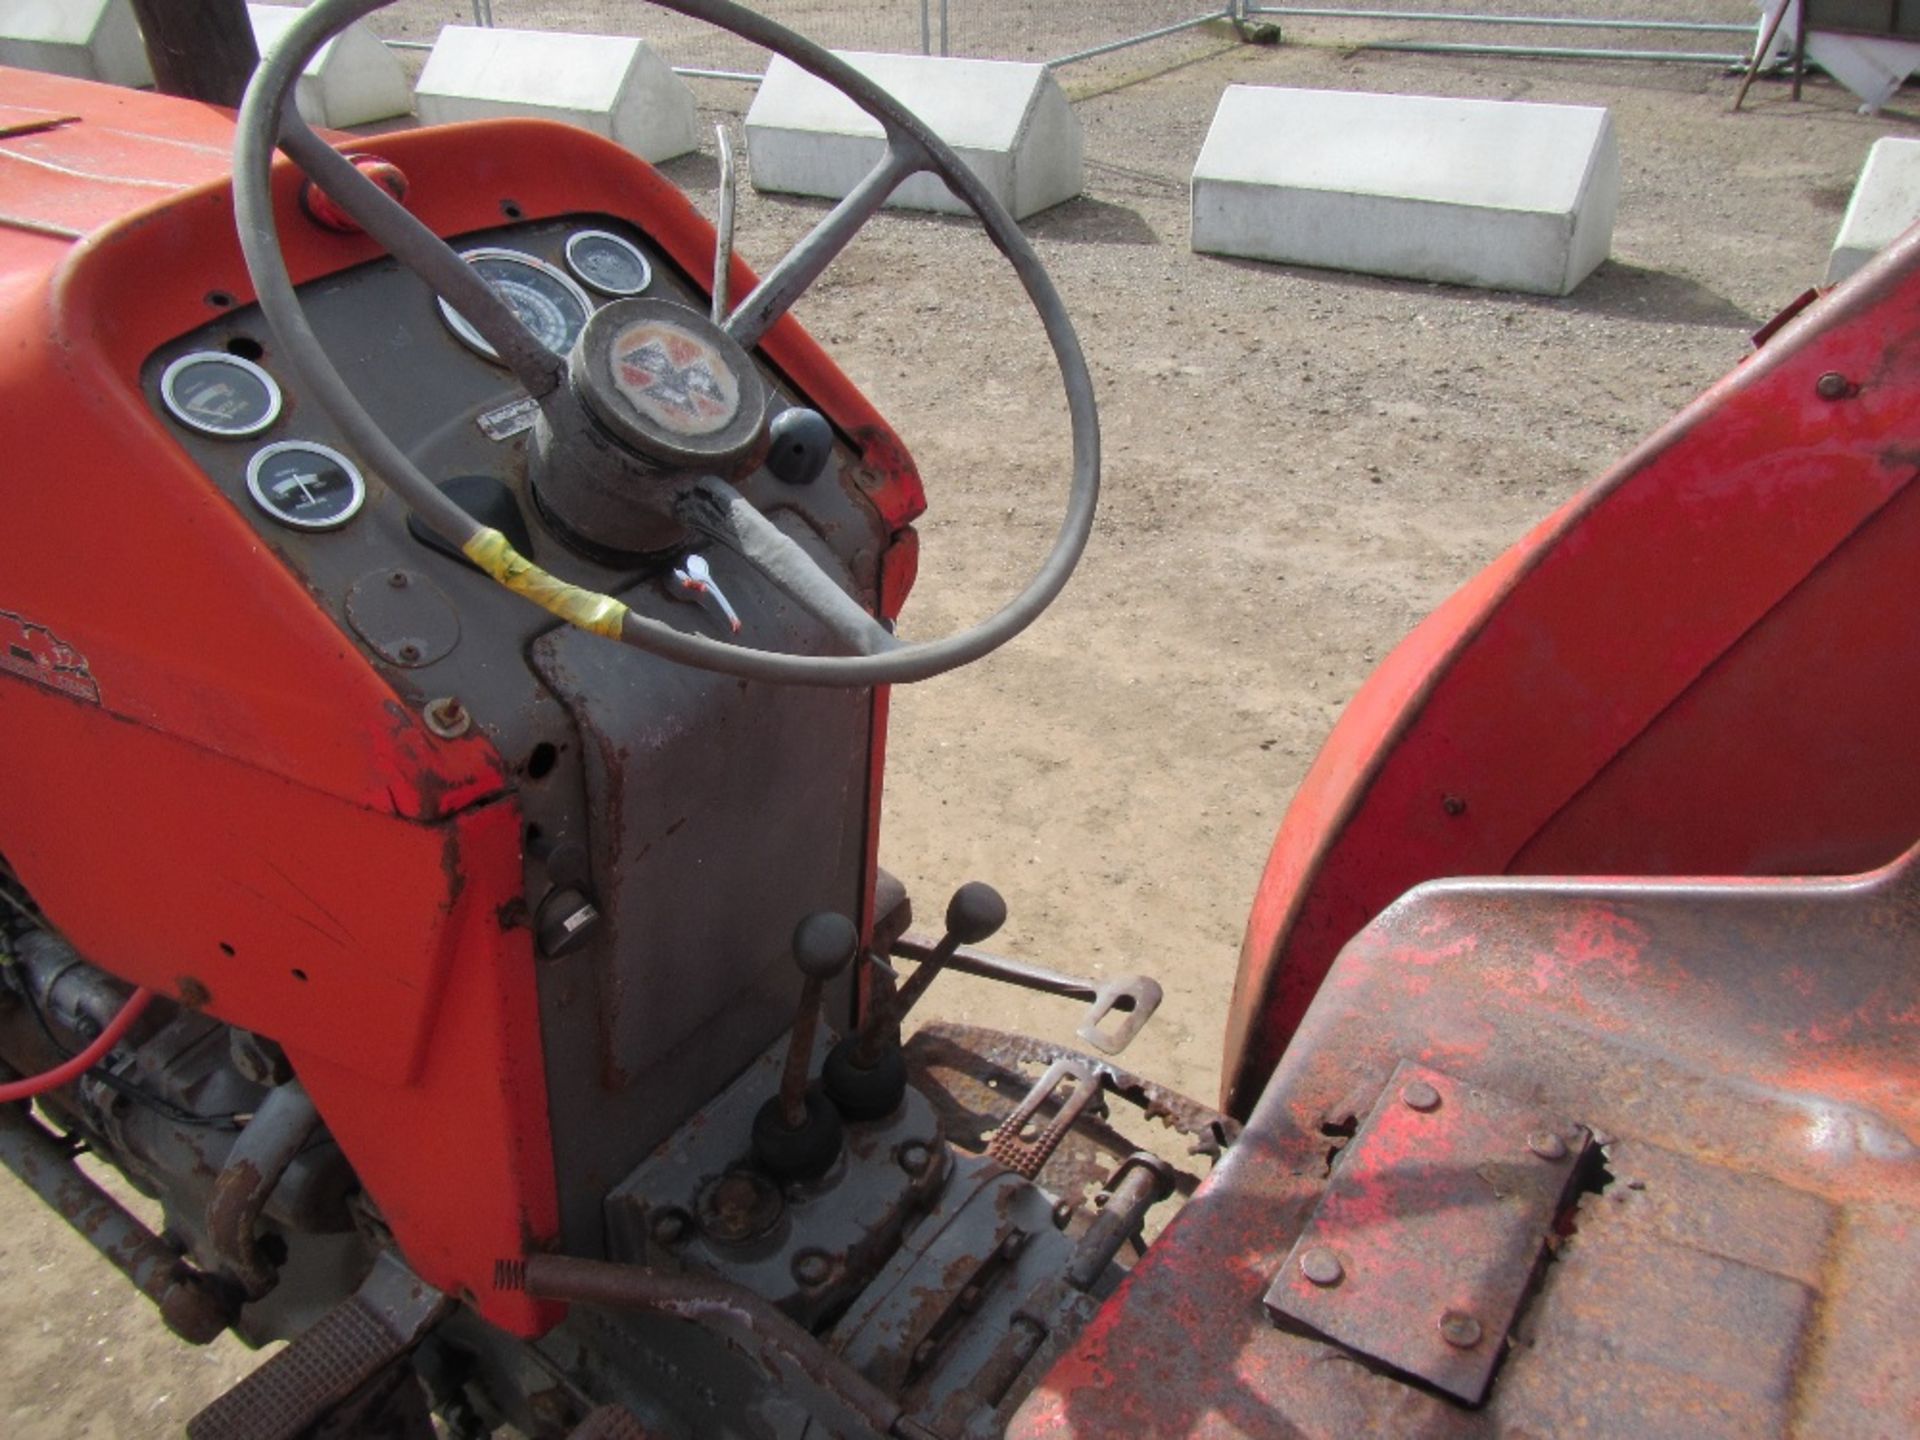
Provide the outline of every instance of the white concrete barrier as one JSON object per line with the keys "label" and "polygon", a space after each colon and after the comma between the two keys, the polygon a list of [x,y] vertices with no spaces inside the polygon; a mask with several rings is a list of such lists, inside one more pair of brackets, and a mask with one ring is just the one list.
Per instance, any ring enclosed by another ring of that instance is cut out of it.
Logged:
{"label": "white concrete barrier", "polygon": [[439,123],[508,116],[530,116],[567,122],[607,137],[652,163],[697,150],[701,134],[693,93],[642,41],[637,38],[458,26],[448,26],[441,32],[415,89],[417,111],[422,122]]}
{"label": "white concrete barrier", "polygon": [[1844,280],[1920,219],[1920,139],[1884,137],[1874,143],[1856,184],[1833,247],[1826,274],[1826,283],[1832,285]]}
{"label": "white concrete barrier", "polygon": [[[343,129],[411,113],[411,92],[402,60],[361,23],[354,23],[319,50],[296,81],[295,102],[300,115],[311,125]],[[257,46],[264,55],[303,13],[298,5],[247,4]]]}
{"label": "white concrete barrier", "polygon": [[[1058,82],[1041,65],[928,56],[838,52],[845,60],[920,116],[1018,220],[1080,194],[1084,185],[1081,128]],[[773,58],[745,120],[752,183],[757,190],[841,199],[877,164],[884,151],[882,127],[841,93],[780,57]],[[936,176],[914,176],[895,191],[888,204],[902,208],[966,214],[966,208]]]}
{"label": "white concrete barrier", "polygon": [[149,85],[153,79],[142,37],[130,0],[0,0],[0,64],[130,86]]}
{"label": "white concrete barrier", "polygon": [[1222,98],[1192,177],[1191,245],[1195,251],[1409,278],[1557,295],[1570,293],[1608,255],[1619,187],[1618,151],[1609,112],[1599,108],[1231,85]]}

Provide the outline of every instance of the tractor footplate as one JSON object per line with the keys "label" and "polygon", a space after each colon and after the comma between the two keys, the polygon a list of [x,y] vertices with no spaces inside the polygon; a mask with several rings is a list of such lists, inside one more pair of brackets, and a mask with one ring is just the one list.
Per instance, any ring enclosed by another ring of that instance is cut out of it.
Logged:
{"label": "tractor footplate", "polygon": [[293,1440],[324,1419],[376,1375],[406,1355],[453,1306],[449,1298],[418,1279],[396,1259],[384,1254],[355,1294],[342,1301],[283,1350],[197,1414],[186,1427],[190,1440]]}

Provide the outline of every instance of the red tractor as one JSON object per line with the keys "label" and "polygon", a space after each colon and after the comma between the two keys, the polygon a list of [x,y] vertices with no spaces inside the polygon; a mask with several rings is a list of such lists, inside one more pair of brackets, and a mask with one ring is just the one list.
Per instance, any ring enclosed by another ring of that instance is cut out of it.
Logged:
{"label": "red tractor", "polygon": [[[293,1342],[193,1423],[193,1436],[395,1435],[669,1436],[1889,1434],[1920,1430],[1920,1367],[1903,1335],[1920,1305],[1920,792],[1920,235],[1782,324],[1755,356],[1433,614],[1355,697],[1285,821],[1247,930],[1218,1111],[1119,1068],[1110,1058],[1158,1001],[1149,982],[1096,986],[979,950],[1005,916],[988,886],[963,885],[930,935],[876,858],[888,690],[979,659],[1030,624],[1065,584],[1093,523],[1100,462],[1091,383],[1063,307],[1024,236],[936,136],[845,63],[727,0],[671,1],[840,85],[890,137],[872,175],[760,278],[652,168],[586,133],[524,120],[389,134],[358,156],[312,133],[285,100],[308,55],[377,0],[323,0],[262,64],[241,111],[9,71],[0,123],[35,175],[0,192],[11,535],[0,577],[0,1158],[117,1265],[183,1338]],[[786,312],[901,179],[928,170],[968,203],[1019,276],[1058,358],[1074,433],[1071,494],[1052,554],[1017,599],[977,628],[931,644],[899,640],[924,497],[905,447]],[[960,1025],[902,1023],[943,968],[1086,997],[1091,1055]],[[1204,1182],[1126,1139],[1131,1104],[1214,1160]],[[113,1162],[165,1212],[150,1230],[74,1166],[82,1149]]]}

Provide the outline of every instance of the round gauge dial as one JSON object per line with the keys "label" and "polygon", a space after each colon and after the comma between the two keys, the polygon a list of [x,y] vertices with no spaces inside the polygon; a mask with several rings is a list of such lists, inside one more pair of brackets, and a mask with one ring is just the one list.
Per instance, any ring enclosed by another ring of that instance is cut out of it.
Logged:
{"label": "round gauge dial", "polygon": [[619,297],[638,295],[648,287],[652,278],[651,266],[643,253],[632,243],[619,235],[601,230],[585,230],[574,233],[567,241],[565,251],[567,263],[577,277],[589,287],[603,294]]}
{"label": "round gauge dial", "polygon": [[277,522],[301,530],[329,530],[345,524],[359,511],[366,497],[365,481],[350,459],[327,446],[308,441],[288,441],[265,446],[249,460],[247,486],[256,504]]}
{"label": "round gauge dial", "polygon": [[[541,344],[557,355],[567,355],[593,307],[589,299],[574,281],[557,268],[521,251],[484,248],[464,252],[462,257],[482,275]],[[455,334],[482,356],[497,360],[494,349],[465,318],[443,298],[438,301],[444,318]]]}
{"label": "round gauge dial", "polygon": [[179,357],[166,367],[159,385],[165,407],[178,421],[201,433],[226,437],[248,437],[263,430],[279,416],[283,396],[273,378],[260,366],[235,355],[217,351],[201,351]]}

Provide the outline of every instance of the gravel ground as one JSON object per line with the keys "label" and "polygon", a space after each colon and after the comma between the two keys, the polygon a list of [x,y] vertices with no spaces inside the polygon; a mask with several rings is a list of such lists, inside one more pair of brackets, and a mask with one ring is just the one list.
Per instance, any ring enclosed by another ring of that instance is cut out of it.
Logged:
{"label": "gravel ground", "polygon": [[[1420,56],[1349,50],[1357,24],[1301,23],[1281,48],[1248,47],[1207,32],[1064,72],[1087,133],[1088,193],[1027,226],[1079,325],[1103,403],[1107,463],[1102,525],[1076,579],[1049,617],[994,660],[896,697],[885,857],[936,917],[952,884],[976,876],[999,885],[1013,908],[1000,948],[1065,968],[1157,974],[1168,1001],[1128,1057],[1136,1068],[1210,1098],[1240,931],[1277,818],[1341,706],[1376,662],[1435,602],[1746,352],[1746,334],[1820,276],[1842,207],[1871,141],[1917,128],[1912,108],[1864,119],[1842,91],[1815,83],[1799,105],[1770,82],[1730,116],[1733,80],[1711,67]],[[1520,297],[1204,258],[1186,249],[1187,179],[1222,86],[1241,82],[1610,105],[1620,134],[1624,179],[1611,260],[1568,299]],[[909,631],[932,635],[981,616],[1009,594],[1046,548],[1065,488],[1065,428],[1039,332],[992,249],[959,221],[882,216],[802,304],[801,314],[904,434],[920,460],[933,506]],[[0,1204],[0,1434],[24,1440],[167,1436],[257,1358],[231,1343],[199,1352],[174,1344],[140,1302],[8,1179]],[[1073,1007],[954,978],[941,981],[947,1014],[1069,1039]],[[741,249],[764,263],[819,218],[820,205],[743,194]],[[1591,11],[1749,20],[1744,3],[1633,4]],[[468,12],[463,0],[410,0],[396,21],[419,35]],[[744,87],[701,82],[711,118],[736,127],[750,95]],[[666,168],[710,208],[716,167],[709,153]]]}

